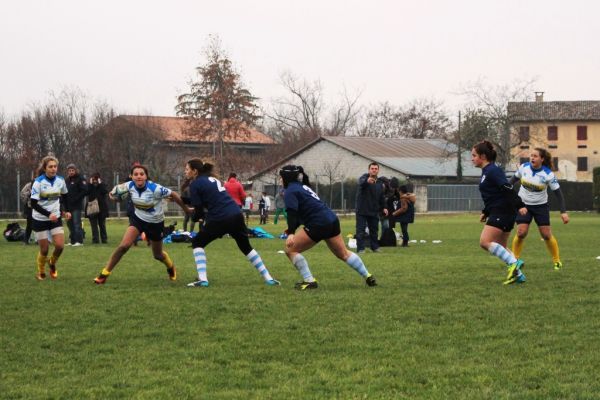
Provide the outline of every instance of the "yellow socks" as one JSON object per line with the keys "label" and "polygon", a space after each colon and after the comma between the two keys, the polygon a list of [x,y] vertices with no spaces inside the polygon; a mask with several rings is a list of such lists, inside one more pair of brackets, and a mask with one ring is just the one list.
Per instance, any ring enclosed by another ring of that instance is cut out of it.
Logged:
{"label": "yellow socks", "polygon": [[552,236],[547,240],[545,240],[545,242],[546,246],[552,257],[554,263],[560,262],[559,249],[558,244],[554,236]]}
{"label": "yellow socks", "polygon": [[46,273],[45,272],[45,265],[47,261],[48,257],[46,256],[44,256],[40,253],[38,253],[36,261],[37,263],[37,269],[40,274]]}
{"label": "yellow socks", "polygon": [[56,265],[56,263],[58,259],[58,257],[57,257],[53,254],[49,259],[48,263],[51,265]]}
{"label": "yellow socks", "polygon": [[169,256],[167,252],[163,251],[162,253],[163,257],[163,260],[161,260],[162,263],[166,265],[167,268],[171,268],[173,267],[173,263]]}
{"label": "yellow socks", "polygon": [[517,259],[519,259],[522,252],[523,247],[524,243],[524,239],[519,238],[519,236],[515,235],[513,239],[512,246],[512,252]]}

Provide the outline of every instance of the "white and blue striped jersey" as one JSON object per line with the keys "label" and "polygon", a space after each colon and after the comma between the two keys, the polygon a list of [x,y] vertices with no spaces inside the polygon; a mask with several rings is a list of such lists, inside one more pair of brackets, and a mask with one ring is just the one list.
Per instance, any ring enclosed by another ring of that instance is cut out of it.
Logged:
{"label": "white and blue striped jersey", "polygon": [[537,205],[546,204],[548,201],[547,189],[549,186],[552,191],[559,189],[560,186],[553,172],[547,167],[543,166],[539,169],[534,169],[529,162],[528,162],[521,165],[515,173],[515,177],[520,179],[521,186],[518,194],[526,205]]}
{"label": "white and blue striped jersey", "polygon": [[147,181],[145,186],[141,188],[138,188],[133,181],[129,181],[124,184],[128,189],[130,198],[133,204],[135,215],[145,222],[154,223],[158,223],[164,221],[164,213],[162,205],[163,199],[171,195],[172,190],[151,181]]}
{"label": "white and blue striped jersey", "polygon": [[[31,199],[38,200],[38,205],[50,212],[58,217],[61,217],[60,206],[60,196],[67,193],[68,191],[65,180],[62,176],[56,176],[52,178],[48,178],[45,174],[43,174],[36,178],[32,185],[31,194]],[[34,209],[32,211],[32,216],[35,220],[42,221],[50,221],[49,217],[45,216]]]}

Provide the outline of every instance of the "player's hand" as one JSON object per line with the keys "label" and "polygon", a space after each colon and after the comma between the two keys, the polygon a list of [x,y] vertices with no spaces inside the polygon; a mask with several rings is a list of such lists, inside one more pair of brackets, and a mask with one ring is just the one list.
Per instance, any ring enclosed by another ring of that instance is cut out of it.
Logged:
{"label": "player's hand", "polygon": [[527,213],[527,208],[525,207],[523,207],[518,210],[518,211],[520,215],[525,216]]}
{"label": "player's hand", "polygon": [[294,246],[294,234],[289,234],[286,240],[286,245],[289,249],[290,248]]}
{"label": "player's hand", "polygon": [[51,222],[56,222],[58,221],[58,217],[54,214],[49,214],[51,215],[47,218],[49,218]]}
{"label": "player's hand", "polygon": [[569,217],[567,213],[565,212],[566,213],[561,213],[561,218],[563,222],[563,224],[565,224],[569,223]]}
{"label": "player's hand", "polygon": [[387,209],[385,207],[383,210],[383,214],[384,216],[388,216],[388,214],[389,214]]}
{"label": "player's hand", "polygon": [[485,214],[481,213],[480,216],[480,222],[486,222],[487,218],[487,216]]}
{"label": "player's hand", "polygon": [[374,184],[376,181],[377,180],[372,177],[369,177],[367,180],[368,183],[370,184]]}

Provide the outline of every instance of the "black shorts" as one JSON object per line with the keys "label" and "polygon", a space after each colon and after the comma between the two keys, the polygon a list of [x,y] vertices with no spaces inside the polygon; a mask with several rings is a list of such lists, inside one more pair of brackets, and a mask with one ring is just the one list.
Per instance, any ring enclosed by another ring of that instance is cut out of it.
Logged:
{"label": "black shorts", "polygon": [[248,236],[248,230],[245,223],[243,214],[239,213],[218,221],[212,220],[206,221],[192,241],[192,247],[197,248],[199,247],[204,248],[214,240],[224,236],[225,234],[229,234],[236,242],[241,251],[246,255],[252,250]]}
{"label": "black shorts", "polygon": [[156,223],[151,223],[141,220],[137,215],[133,214],[129,217],[130,226],[134,227],[141,233],[145,233],[147,238],[152,241],[161,241],[164,236],[164,221]]}
{"label": "black shorts", "polygon": [[492,226],[500,229],[504,232],[511,232],[514,226],[516,215],[514,214],[492,214],[487,217],[486,225]]}
{"label": "black shorts", "polygon": [[304,226],[304,230],[311,240],[317,243],[322,240],[328,239],[336,236],[341,233],[339,219],[336,218],[336,220],[330,224],[325,226],[314,226],[308,227]]}
{"label": "black shorts", "polygon": [[61,217],[56,222],[48,221],[41,221],[34,219],[32,221],[32,229],[34,232],[38,232],[51,231],[56,228],[62,227],[63,226]]}
{"label": "black shorts", "polygon": [[526,205],[527,210],[527,214],[523,216],[518,214],[516,218],[516,224],[530,224],[533,218],[538,226],[550,226],[550,211],[549,204],[543,204],[541,205]]}

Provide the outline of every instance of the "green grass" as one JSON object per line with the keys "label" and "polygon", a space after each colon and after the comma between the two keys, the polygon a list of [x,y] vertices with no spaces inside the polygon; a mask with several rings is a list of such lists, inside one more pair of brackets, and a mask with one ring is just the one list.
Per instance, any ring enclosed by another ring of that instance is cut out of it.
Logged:
{"label": "green grass", "polygon": [[[320,285],[319,290],[303,293],[292,289],[299,276],[282,253],[283,240],[252,239],[274,277],[282,281],[282,287],[267,287],[230,239],[217,240],[207,248],[210,289],[184,287],[196,277],[191,250],[186,243],[165,245],[178,267],[179,281],[169,282],[163,265],[153,259],[145,245],[130,249],[104,287],[91,283],[120,239],[126,222],[110,222],[109,244],[66,249],[59,263],[59,280],[38,282],[34,279],[36,247],[4,242],[0,244],[1,273],[0,286],[0,398],[5,399],[384,399],[597,399],[600,391],[597,374],[600,369],[600,260],[600,216],[574,213],[570,224],[563,226],[553,213],[553,228],[560,244],[564,269],[556,272],[534,226],[524,248],[528,283],[503,287],[504,270],[498,261],[477,247],[481,225],[476,214],[449,216],[420,215],[410,229],[412,238],[429,241],[406,248],[385,248],[382,254],[366,253],[362,258],[381,285],[369,289],[355,272],[331,254],[322,243],[305,254]],[[344,235],[353,231],[353,219],[342,221]],[[276,234],[275,225],[266,228]]]}

